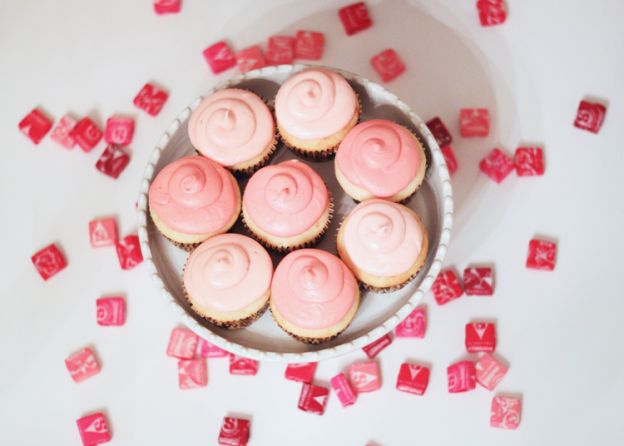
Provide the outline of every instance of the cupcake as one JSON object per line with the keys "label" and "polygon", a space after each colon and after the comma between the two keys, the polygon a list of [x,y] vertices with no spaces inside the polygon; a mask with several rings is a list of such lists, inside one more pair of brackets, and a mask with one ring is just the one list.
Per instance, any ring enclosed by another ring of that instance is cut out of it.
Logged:
{"label": "cupcake", "polygon": [[201,101],[199,105],[191,115],[188,126],[188,131],[191,142],[198,152],[237,173],[250,173],[267,162],[276,146],[276,136],[275,125],[272,113],[262,99],[250,91],[239,89],[225,89],[216,92]]}
{"label": "cupcake", "polygon": [[346,193],[355,200],[362,201],[372,198],[382,198],[396,202],[402,201],[414,193],[423,182],[426,166],[426,159],[424,151],[418,139],[405,127],[386,120],[370,120],[359,124],[350,131],[340,144],[335,159],[335,171],[338,181]]}
{"label": "cupcake", "polygon": [[290,160],[277,164],[264,167],[257,172],[249,179],[243,195],[243,221],[254,237],[266,246],[277,251],[286,252],[299,247],[310,246],[318,241],[326,231],[332,217],[333,205],[327,187],[320,176],[309,166],[299,160]]}
{"label": "cupcake", "polygon": [[380,199],[372,199],[359,203],[344,219],[339,230],[337,240],[337,249],[340,257],[353,272],[358,279],[366,288],[376,291],[391,291],[400,288],[413,278],[425,262],[428,248],[428,237],[425,227],[415,212],[403,205]]}
{"label": "cupcake", "polygon": [[184,268],[183,283],[186,297],[194,311],[205,319],[218,326],[230,329],[241,328],[247,326],[260,317],[268,305],[273,267],[270,257],[264,248],[255,240],[240,234],[229,233],[218,235],[204,242],[189,255]]}
{"label": "cupcake", "polygon": [[181,248],[191,250],[200,243],[217,234],[226,232],[236,221],[240,212],[241,201],[239,186],[232,174],[215,162],[200,156],[190,156],[176,160],[160,171],[151,184],[149,191],[149,208],[151,217],[158,230],[168,239]]}
{"label": "cupcake", "polygon": [[292,336],[305,343],[316,344],[332,339],[346,329],[353,319],[359,305],[360,295],[358,286],[353,274],[339,258],[325,251],[317,249],[300,249],[289,254],[277,265],[271,286],[270,308],[274,318],[280,327]]}
{"label": "cupcake", "polygon": [[278,129],[283,141],[297,153],[315,159],[325,159],[333,155],[338,144],[357,123],[360,113],[360,107],[357,95],[349,84],[340,74],[324,69],[308,69],[294,75],[281,85],[277,93],[275,101],[275,109]]}

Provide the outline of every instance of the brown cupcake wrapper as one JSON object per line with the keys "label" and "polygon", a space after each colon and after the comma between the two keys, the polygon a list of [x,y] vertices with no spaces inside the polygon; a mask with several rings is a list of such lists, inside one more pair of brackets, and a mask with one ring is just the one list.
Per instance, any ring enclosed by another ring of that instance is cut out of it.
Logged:
{"label": "brown cupcake wrapper", "polygon": [[272,311],[270,309],[269,312],[277,325],[285,332],[290,336],[299,341],[306,344],[315,345],[330,341],[336,338],[341,334],[347,329],[351,322],[342,330],[334,335],[322,338],[318,338],[306,337],[298,335],[289,331],[280,324],[275,317]]}

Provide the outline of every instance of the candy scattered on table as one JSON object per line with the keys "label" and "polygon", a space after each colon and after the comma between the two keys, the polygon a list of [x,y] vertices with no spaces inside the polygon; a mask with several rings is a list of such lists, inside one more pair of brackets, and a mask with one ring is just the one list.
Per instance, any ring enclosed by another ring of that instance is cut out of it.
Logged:
{"label": "candy scattered on table", "polygon": [[452,269],[441,270],[440,272],[432,285],[431,289],[434,295],[435,300],[439,305],[443,305],[462,296],[464,292],[456,272]]}
{"label": "candy scattered on table", "polygon": [[230,354],[230,363],[229,368],[230,374],[235,375],[246,375],[251,376],[256,375],[258,371],[259,365],[258,361],[233,354]]}
{"label": "candy scattered on table", "polygon": [[423,395],[426,390],[428,385],[430,372],[429,368],[421,365],[409,363],[403,363],[400,368],[396,385],[397,390],[408,393]]}
{"label": "candy scattered on table", "polygon": [[476,379],[479,384],[490,391],[494,389],[500,382],[507,372],[508,368],[489,353],[484,353],[475,364],[476,375]]}
{"label": "candy scattered on table", "polygon": [[446,127],[442,121],[438,116],[425,123],[433,135],[438,144],[441,148],[449,146],[452,141],[452,137]]}
{"label": "candy scattered on table", "polygon": [[426,309],[422,306],[415,309],[400,323],[399,323],[395,329],[395,333],[397,337],[424,338],[427,325]]}
{"label": "candy scattered on table", "polygon": [[514,157],[514,163],[517,175],[520,176],[539,176],[544,174],[543,149],[536,147],[520,147],[516,149]]}
{"label": "candy scattered on table", "polygon": [[582,100],[579,105],[576,118],[574,122],[574,127],[594,133],[598,133],[603,123],[606,113],[606,108],[603,104]]}
{"label": "candy scattered on table", "polygon": [[490,424],[493,427],[508,429],[517,429],[520,423],[522,407],[522,402],[520,398],[508,396],[497,396],[492,399],[491,409]]}
{"label": "candy scattered on table", "polygon": [[94,149],[103,137],[103,133],[96,123],[88,117],[84,117],[77,122],[69,134],[83,151],[88,153]]}
{"label": "candy scattered on table", "polygon": [[25,117],[19,122],[18,126],[21,132],[31,140],[36,146],[42,140],[52,127],[53,121],[48,118],[45,114],[36,108],[35,108]]}
{"label": "candy scattered on table", "polygon": [[485,137],[489,135],[490,119],[488,109],[482,108],[460,109],[460,133],[462,137]]}
{"label": "candy scattered on table", "polygon": [[285,371],[285,378],[289,380],[306,383],[311,383],[313,380],[317,365],[316,361],[311,363],[296,363],[288,364]]}
{"label": "candy scattered on table", "polygon": [[340,373],[331,379],[331,384],[333,388],[343,407],[349,406],[355,403],[357,399],[357,395],[351,386],[349,382],[344,373]]}
{"label": "candy scattered on table", "polygon": [[95,165],[97,170],[114,179],[117,179],[129,163],[130,159],[129,155],[125,153],[122,149],[115,145],[112,144],[107,146]]}
{"label": "candy scattered on table", "polygon": [[501,183],[509,174],[514,168],[514,163],[513,159],[497,148],[495,148],[484,158],[481,161],[479,165],[481,171],[497,183]]}
{"label": "candy scattered on table", "polygon": [[485,27],[502,24],[506,21],[507,15],[505,5],[503,0],[477,0],[477,7],[481,25]]}
{"label": "candy scattered on table", "polygon": [[363,347],[362,349],[366,354],[369,358],[373,359],[383,350],[391,344],[393,340],[391,335],[388,333],[383,336],[375,341]]}
{"label": "candy scattered on table", "polygon": [[238,67],[241,73],[245,73],[252,70],[261,68],[265,67],[267,63],[264,56],[260,46],[256,45],[244,49],[236,53],[235,56]]}
{"label": "candy scattered on table", "polygon": [[325,387],[312,384],[303,383],[298,403],[298,408],[306,412],[312,413],[323,416],[328,399],[329,389]]}
{"label": "candy scattered on table", "polygon": [[120,265],[123,270],[129,270],[135,267],[143,261],[142,253],[141,253],[139,240],[136,234],[126,236],[122,239],[117,241],[115,245]]}
{"label": "candy scattered on table", "polygon": [[206,360],[202,358],[203,359],[180,359],[178,362],[178,380],[180,389],[190,389],[204,387],[207,385],[207,373]]}
{"label": "candy scattered on table", "polygon": [[133,104],[137,107],[143,110],[152,116],[158,115],[163,107],[169,96],[167,92],[150,83],[146,83],[133,100]]}
{"label": "candy scattered on table", "polygon": [[126,316],[126,300],[122,297],[101,297],[96,300],[96,310],[97,324],[101,326],[120,326],[124,325]]}
{"label": "candy scattered on table", "polygon": [[455,155],[451,146],[441,147],[441,151],[443,155],[450,175],[454,174],[457,171],[458,165]]}
{"label": "candy scattered on table", "polygon": [[532,239],[529,243],[529,248],[526,263],[526,267],[531,269],[546,270],[554,270],[556,257],[557,247],[556,243],[546,240]]}
{"label": "candy scattered on table", "polygon": [[369,15],[368,10],[364,2],[358,2],[339,9],[339,16],[347,35],[352,35],[369,28],[373,25]]}
{"label": "candy scattered on table", "polygon": [[190,330],[186,328],[177,327],[173,329],[170,336],[166,352],[168,356],[175,357],[179,359],[190,359],[194,358],[198,341],[198,336]]}
{"label": "candy scattered on table", "polygon": [[449,393],[458,393],[473,390],[476,386],[476,373],[475,364],[471,361],[461,361],[451,365],[447,369],[448,389]]}
{"label": "candy scattered on table", "polygon": [[75,145],[75,139],[69,135],[76,124],[76,120],[70,116],[66,115],[61,118],[52,131],[51,135],[51,139],[60,145],[68,149],[73,149]]}
{"label": "candy scattered on table", "polygon": [[117,226],[115,218],[103,218],[101,219],[96,219],[89,222],[89,233],[91,246],[96,247],[114,246],[117,240]]}
{"label": "candy scattered on table", "polygon": [[221,446],[246,446],[250,436],[250,421],[245,419],[230,417],[224,417],[218,440],[218,444]]}
{"label": "candy scattered on table", "polygon": [[159,15],[170,14],[174,14],[180,12],[181,8],[181,0],[153,0],[154,11]]}
{"label": "candy scattered on table", "polygon": [[206,358],[210,358],[229,357],[229,353],[217,346],[205,340],[206,339],[199,338],[197,346],[197,353],[199,357]]}
{"label": "candy scattered on table", "polygon": [[361,362],[350,365],[349,372],[350,381],[353,388],[359,393],[371,392],[378,390],[381,386],[381,381],[379,368],[377,362]]}
{"label": "candy scattered on table", "polygon": [[492,268],[486,267],[471,267],[464,269],[463,279],[465,294],[471,296],[485,296],[493,294],[493,272]]}
{"label": "candy scattered on table", "polygon": [[313,60],[318,60],[322,57],[324,49],[324,36],[322,33],[311,31],[298,31],[295,38],[294,51],[294,55],[296,59]]}
{"label": "candy scattered on table", "polygon": [[67,263],[63,255],[55,244],[51,244],[37,252],[31,256],[31,260],[41,277],[46,281],[66,267]]}
{"label": "candy scattered on table", "polygon": [[294,59],[294,48],[295,38],[290,36],[271,36],[268,41],[268,48],[266,54],[266,60],[268,65],[272,65],[291,64]]}
{"label": "candy scattered on table", "polygon": [[389,82],[393,80],[404,72],[406,68],[403,62],[396,52],[392,49],[386,49],[372,58],[370,63],[381,78],[383,82]]}
{"label": "candy scattered on table", "polygon": [[93,446],[110,441],[112,437],[106,417],[103,413],[97,412],[85,416],[77,420],[77,426],[79,431],[83,446]]}
{"label": "candy scattered on table", "polygon": [[214,74],[218,74],[236,66],[236,59],[234,53],[225,41],[219,41],[204,50],[203,55]]}
{"label": "candy scattered on table", "polygon": [[112,117],[107,119],[104,136],[105,141],[109,144],[112,144],[120,146],[126,146],[130,144],[133,137],[135,125],[134,119],[126,117]]}
{"label": "candy scattered on table", "polygon": [[100,366],[95,355],[91,349],[86,347],[81,350],[70,355],[65,361],[66,367],[70,374],[70,375],[74,382],[80,382],[99,373],[100,371]]}
{"label": "candy scattered on table", "polygon": [[494,352],[496,345],[496,331],[494,323],[484,322],[472,322],[465,325],[465,343],[467,351],[471,353],[480,352]]}

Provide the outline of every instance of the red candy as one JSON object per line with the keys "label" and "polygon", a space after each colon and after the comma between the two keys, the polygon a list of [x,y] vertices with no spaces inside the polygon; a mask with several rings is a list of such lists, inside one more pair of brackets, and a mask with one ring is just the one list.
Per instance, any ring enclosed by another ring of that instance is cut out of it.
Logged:
{"label": "red candy", "polygon": [[392,49],[386,49],[372,58],[370,63],[380,76],[383,82],[390,82],[404,72],[406,68],[404,64],[396,52]]}
{"label": "red candy", "polygon": [[294,46],[295,38],[288,36],[271,36],[268,41],[268,49],[266,53],[266,60],[269,65],[291,64],[294,59]]}
{"label": "red candy", "polygon": [[121,117],[112,117],[107,120],[105,130],[105,141],[109,144],[113,144],[121,146],[128,146],[132,140],[135,124],[134,119]]}
{"label": "red candy", "polygon": [[110,144],[112,145],[108,145],[96,163],[96,169],[108,176],[112,177],[113,179],[117,179],[130,161],[130,157],[117,146]]}
{"label": "red candy", "polygon": [[491,391],[495,388],[507,372],[507,368],[499,362],[489,353],[485,353],[477,362],[475,365],[477,382],[482,386]]}
{"label": "red candy", "polygon": [[515,429],[519,426],[521,415],[522,403],[520,398],[501,396],[495,396],[492,401],[491,409],[490,426],[505,429]]}
{"label": "red candy", "polygon": [[55,244],[51,244],[34,254],[31,258],[33,264],[43,279],[47,281],[50,278],[66,267],[67,264],[65,259],[60,251]]}
{"label": "red candy", "polygon": [[78,121],[69,134],[81,148],[85,152],[89,152],[95,148],[102,138],[103,134],[102,130],[88,117],[85,117]]}
{"label": "red candy", "polygon": [[595,133],[598,133],[603,123],[606,112],[606,108],[603,104],[582,100],[579,105],[576,118],[574,124],[575,127]]}
{"label": "red candy", "polygon": [[433,284],[431,288],[436,301],[439,305],[443,305],[462,296],[463,294],[463,290],[455,271],[451,269],[447,269],[440,272]]}
{"label": "red candy", "polygon": [[465,343],[467,351],[472,353],[477,352],[494,352],[496,345],[496,336],[495,325],[492,323],[482,322],[466,323],[465,332]]}
{"label": "red candy", "polygon": [[536,176],[544,174],[544,169],[543,152],[541,148],[521,147],[516,149],[514,157],[514,163],[517,175],[520,176]]}
{"label": "red candy", "polygon": [[237,375],[256,375],[257,373],[259,364],[256,360],[232,354],[230,354],[230,364],[229,368],[230,374]]}
{"label": "red candy", "polygon": [[94,247],[114,246],[117,240],[117,226],[114,218],[107,218],[103,219],[97,219],[89,222],[90,244]]}
{"label": "red candy", "polygon": [[484,158],[481,161],[479,165],[481,171],[497,183],[502,182],[514,168],[514,163],[512,159],[497,148],[495,148]]}
{"label": "red candy", "polygon": [[368,28],[372,27],[372,22],[369,16],[367,7],[364,2],[358,2],[339,9],[339,16],[347,35],[352,35]]}
{"label": "red candy", "polygon": [[428,385],[430,372],[428,367],[415,364],[403,363],[400,368],[399,375],[398,373],[396,388],[400,391],[420,395],[424,394]]}
{"label": "red candy", "polygon": [[529,243],[529,250],[526,262],[526,266],[527,268],[543,270],[554,270],[555,264],[557,245],[553,242],[544,240],[532,239]]}
{"label": "red candy", "polygon": [[133,268],[142,262],[143,260],[142,254],[140,248],[139,240],[137,235],[129,235],[117,241],[115,245],[120,265],[123,270],[128,270]]}
{"label": "red candy", "polygon": [[154,8],[155,12],[159,15],[168,14],[178,13],[181,9],[181,0],[154,0]]}
{"label": "red candy", "polygon": [[503,0],[480,0],[477,2],[477,6],[480,22],[483,27],[498,25],[504,23],[506,20],[506,12]]}
{"label": "red candy", "polygon": [[214,74],[218,74],[235,66],[236,64],[236,59],[233,52],[226,42],[220,41],[205,49],[203,52],[204,57],[209,65]]}
{"label": "red candy", "polygon": [[354,404],[357,399],[357,395],[356,394],[349,383],[344,373],[340,373],[331,379],[331,384],[343,407],[346,407]]}
{"label": "red candy", "polygon": [[476,371],[474,363],[470,361],[462,361],[452,365],[447,368],[448,388],[449,393],[457,393],[472,390],[476,387]]}
{"label": "red candy", "polygon": [[317,363],[294,363],[288,365],[285,371],[285,377],[286,379],[299,382],[310,383],[312,382],[317,365]]}
{"label": "red candy", "polygon": [[310,31],[298,31],[296,35],[294,49],[294,55],[296,59],[319,60],[322,56],[324,48],[324,36],[322,33]]}
{"label": "red candy", "polygon": [[67,115],[62,117],[52,131],[51,135],[51,139],[60,145],[68,149],[73,149],[75,142],[74,138],[70,136],[71,131],[74,127],[77,121]]}
{"label": "red candy", "polygon": [[18,126],[21,132],[31,140],[34,144],[38,144],[49,131],[52,127],[52,121],[39,110],[35,108],[25,117],[19,122]]}
{"label": "red candy", "polygon": [[126,305],[125,299],[122,297],[104,297],[96,299],[97,319],[98,326],[119,326],[124,325],[125,321]]}
{"label": "red candy", "polygon": [[354,389],[359,393],[370,392],[378,390],[380,388],[381,384],[380,374],[378,365],[374,362],[366,362],[353,364],[349,368],[350,381]]}
{"label": "red candy", "polygon": [[102,413],[93,413],[77,420],[77,426],[79,430],[83,446],[93,446],[110,441],[112,437],[105,415]]}
{"label": "red candy", "polygon": [[100,371],[100,366],[92,350],[87,347],[73,354],[66,359],[65,360],[66,367],[70,374],[74,382],[80,382],[99,373]]}
{"label": "red candy", "polygon": [[198,340],[198,336],[193,332],[185,328],[175,328],[171,333],[166,353],[169,356],[175,357],[179,359],[192,359],[195,355]]}
{"label": "red candy", "polygon": [[245,73],[252,70],[261,68],[266,66],[267,64],[261,49],[257,44],[256,46],[249,47],[240,51],[235,54],[236,61],[238,66],[241,73]]}
{"label": "red candy", "polygon": [[458,166],[453,150],[451,146],[441,147],[441,150],[448,168],[449,174],[454,174],[457,170]]}
{"label": "red candy", "polygon": [[245,446],[249,440],[250,432],[250,420],[230,417],[224,417],[222,426],[220,432],[218,442],[219,446]]}
{"label": "red candy", "polygon": [[323,415],[327,403],[329,392],[328,388],[307,383],[304,383],[299,397],[298,408],[306,412]]}
{"label": "red candy", "polygon": [[182,359],[178,361],[178,380],[180,389],[189,389],[203,387],[207,386],[207,371],[205,359]]}
{"label": "red candy", "polygon": [[419,307],[414,310],[396,327],[395,331],[397,337],[403,337],[424,338],[427,325],[427,321],[426,312],[424,307]]}
{"label": "red candy", "polygon": [[489,111],[486,109],[480,108],[482,109],[460,109],[460,132],[463,137],[486,137],[489,133]]}
{"label": "red candy", "polygon": [[150,83],[146,83],[134,99],[133,102],[135,106],[145,111],[152,116],[158,115],[168,98],[168,93],[161,89]]}
{"label": "red candy", "polygon": [[471,267],[464,270],[463,278],[465,293],[470,296],[479,295],[493,295],[493,272],[491,268],[485,267]]}
{"label": "red candy", "polygon": [[213,344],[199,337],[197,348],[197,352],[200,357],[207,358],[227,357],[229,354],[228,352]]}
{"label": "red candy", "polygon": [[426,123],[427,126],[433,135],[438,144],[442,148],[448,146],[452,142],[452,138],[446,127],[439,117],[435,117]]}
{"label": "red candy", "polygon": [[393,339],[389,332],[387,334],[373,342],[367,345],[362,349],[366,354],[369,358],[373,359],[375,357],[383,350],[392,343]]}

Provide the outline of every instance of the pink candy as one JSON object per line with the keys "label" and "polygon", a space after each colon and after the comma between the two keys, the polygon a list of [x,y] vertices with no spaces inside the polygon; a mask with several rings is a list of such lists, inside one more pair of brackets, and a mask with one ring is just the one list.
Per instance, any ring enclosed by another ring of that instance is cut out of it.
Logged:
{"label": "pink candy", "polygon": [[477,7],[479,14],[480,24],[484,27],[498,25],[504,23],[507,17],[505,7],[503,0],[477,0]]}
{"label": "pink candy", "polygon": [[126,304],[124,297],[103,297],[96,300],[97,320],[98,325],[103,326],[121,326],[125,324]]}
{"label": "pink candy", "polygon": [[294,55],[296,59],[319,60],[322,56],[324,48],[324,36],[322,33],[310,31],[298,31],[296,35],[294,49]]}
{"label": "pink candy", "polygon": [[491,268],[487,267],[469,267],[464,270],[463,279],[465,291],[467,295],[473,296],[478,295],[480,296],[493,294],[493,272]]}
{"label": "pink candy", "polygon": [[256,46],[249,47],[240,51],[235,54],[236,61],[238,66],[241,73],[245,73],[252,70],[261,68],[266,66],[267,64],[261,49],[257,44]]}
{"label": "pink candy", "polygon": [[31,256],[31,260],[33,264],[42,278],[47,281],[48,279],[56,274],[66,267],[67,263],[61,252],[55,244],[51,244]]}
{"label": "pink candy", "polygon": [[131,143],[133,136],[135,124],[134,119],[121,117],[112,117],[107,120],[104,135],[105,140],[108,144],[112,144],[120,146],[126,146]]}
{"label": "pink candy", "polygon": [[442,153],[446,162],[448,170],[451,175],[457,171],[458,164],[451,146],[447,146],[441,148]]}
{"label": "pink candy", "polygon": [[167,349],[167,355],[181,359],[190,359],[194,358],[198,340],[198,336],[193,332],[185,328],[175,328],[171,333]]}
{"label": "pink candy", "polygon": [[250,420],[231,417],[225,417],[220,431],[218,442],[219,446],[245,446],[249,440],[250,434]]}
{"label": "pink candy", "polygon": [[327,403],[329,392],[328,388],[311,384],[305,383],[304,382],[300,395],[298,403],[298,408],[306,412],[323,415]]}
{"label": "pink candy", "polygon": [[197,353],[200,357],[205,358],[209,358],[228,357],[229,353],[217,346],[199,337],[197,348]]}
{"label": "pink candy", "polygon": [[582,100],[579,105],[576,118],[574,122],[574,127],[594,133],[598,133],[603,123],[606,112],[606,107],[599,103]]}
{"label": "pink candy", "polygon": [[431,289],[434,295],[435,300],[439,305],[443,305],[462,296],[464,292],[455,271],[451,269],[441,271],[432,285]]}
{"label": "pink candy", "polygon": [[386,49],[372,58],[370,63],[381,78],[383,82],[389,82],[393,80],[404,72],[406,68],[403,62],[398,55],[393,49]]}
{"label": "pink candy", "polygon": [[352,364],[349,368],[350,381],[354,389],[359,393],[370,392],[378,390],[380,388],[381,384],[380,374],[378,365],[374,362],[364,362],[360,363]]}
{"label": "pink candy", "polygon": [[52,131],[51,135],[51,139],[60,145],[68,149],[73,149],[75,145],[75,139],[69,135],[76,124],[76,120],[69,116],[65,114],[60,120],[57,124]]}
{"label": "pink candy", "polygon": [[98,247],[113,246],[117,240],[117,226],[114,218],[106,218],[104,219],[97,219],[89,222],[89,233],[91,246],[98,248]]}
{"label": "pink candy", "polygon": [[83,417],[77,420],[77,426],[79,430],[83,446],[93,446],[111,441],[112,436],[105,415],[98,412]]}
{"label": "pink candy", "polygon": [[352,35],[368,28],[372,27],[372,22],[369,15],[368,10],[364,2],[358,2],[339,9],[339,16],[347,35]]}
{"label": "pink candy", "polygon": [[207,371],[205,359],[180,359],[178,362],[178,380],[180,389],[189,389],[203,387],[207,386]]}
{"label": "pink candy", "polygon": [[230,364],[229,368],[230,374],[237,375],[248,375],[252,376],[257,374],[259,364],[256,360],[232,354],[230,354]]}
{"label": "pink candy", "polygon": [[294,59],[294,46],[295,38],[288,36],[271,36],[268,41],[268,49],[266,53],[266,60],[269,65],[291,64]]}
{"label": "pink candy", "polygon": [[108,145],[96,163],[96,169],[108,176],[112,177],[113,179],[117,179],[130,161],[129,155],[125,153],[117,146],[110,144],[112,145]]}
{"label": "pink candy", "polygon": [[428,367],[415,364],[403,363],[400,368],[396,386],[397,390],[409,393],[420,395],[424,394],[428,385],[430,372]]}
{"label": "pink candy", "polygon": [[491,407],[490,426],[505,429],[517,429],[520,423],[522,403],[520,398],[504,396],[495,396],[492,401]]}
{"label": "pink candy", "polygon": [[152,116],[158,115],[163,107],[168,98],[168,93],[161,89],[150,83],[146,83],[133,100],[133,104],[137,107],[145,111]]}
{"label": "pink candy", "polygon": [[317,365],[317,363],[295,363],[291,364],[288,364],[285,371],[285,378],[289,380],[306,383],[310,383],[312,382]]}
{"label": "pink candy", "polygon": [[494,352],[496,345],[496,338],[495,325],[492,323],[482,322],[466,323],[465,332],[465,343],[467,351],[472,353],[477,352]]}
{"label": "pink candy", "polygon": [[510,157],[496,147],[484,158],[481,161],[479,165],[481,171],[497,183],[502,182],[514,168],[514,162],[511,157]]}
{"label": "pink candy", "polygon": [[489,390],[493,390],[503,378],[507,371],[506,367],[495,359],[490,353],[485,353],[477,362],[475,365],[476,375],[476,379],[479,384]]}
{"label": "pink candy", "polygon": [[76,123],[72,130],[70,131],[69,136],[73,138],[83,151],[87,153],[94,149],[97,144],[99,143],[103,136],[102,130],[88,117],[84,117]]}
{"label": "pink candy", "polygon": [[529,249],[526,262],[526,267],[531,269],[546,270],[554,270],[556,256],[557,246],[555,243],[546,240],[532,239],[529,243]]}
{"label": "pink candy", "polygon": [[415,309],[396,327],[395,332],[397,337],[403,337],[424,338],[427,325],[426,311],[424,307],[419,307]]}
{"label": "pink candy", "polygon": [[452,141],[452,137],[446,127],[442,121],[438,116],[425,123],[433,135],[438,144],[441,148],[449,146]]}
{"label": "pink candy", "polygon": [[520,176],[538,176],[544,174],[543,149],[535,147],[520,147],[516,149],[514,157],[514,163],[517,175]]}
{"label": "pink candy", "polygon": [[21,132],[31,140],[34,144],[38,144],[52,128],[52,121],[39,110],[35,108],[25,117],[19,122],[18,126]]}
{"label": "pink candy", "polygon": [[178,13],[181,9],[181,0],[154,0],[154,10],[158,15],[171,14]]}
{"label": "pink candy", "polygon": [[120,265],[123,270],[128,270],[133,268],[142,262],[143,260],[138,236],[133,234],[127,236],[122,239],[117,241],[115,245]]}
{"label": "pink candy", "polygon": [[220,41],[205,49],[203,52],[204,57],[209,65],[214,74],[218,74],[235,66],[236,64],[236,59],[233,52],[226,42]]}
{"label": "pink candy", "polygon": [[100,367],[96,357],[90,348],[87,347],[71,355],[65,360],[65,364],[74,382],[80,382],[99,373],[100,371]]}
{"label": "pink candy", "polygon": [[354,404],[358,397],[349,383],[344,373],[340,373],[331,379],[331,384],[343,407],[346,407]]}
{"label": "pink candy", "polygon": [[392,343],[393,339],[389,332],[387,334],[373,342],[367,345],[362,349],[366,354],[369,358],[373,359],[375,357],[383,350]]}
{"label": "pink candy", "polygon": [[476,373],[475,364],[471,361],[461,361],[452,365],[447,368],[448,388],[449,393],[458,393],[473,390],[476,386]]}
{"label": "pink candy", "polygon": [[460,109],[460,132],[462,137],[486,137],[489,133],[489,113],[487,109],[479,108],[481,109]]}

